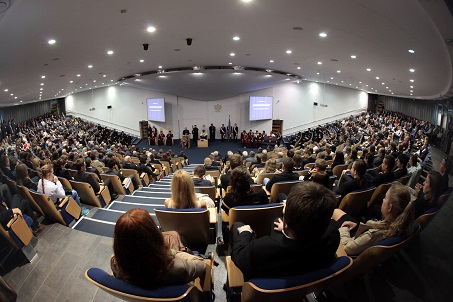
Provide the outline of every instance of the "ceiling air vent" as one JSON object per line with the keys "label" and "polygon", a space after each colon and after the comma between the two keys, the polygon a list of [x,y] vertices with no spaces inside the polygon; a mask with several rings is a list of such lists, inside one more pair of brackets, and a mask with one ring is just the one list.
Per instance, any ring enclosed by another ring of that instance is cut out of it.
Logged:
{"label": "ceiling air vent", "polygon": [[7,10],[10,5],[10,0],[0,0],[0,14]]}

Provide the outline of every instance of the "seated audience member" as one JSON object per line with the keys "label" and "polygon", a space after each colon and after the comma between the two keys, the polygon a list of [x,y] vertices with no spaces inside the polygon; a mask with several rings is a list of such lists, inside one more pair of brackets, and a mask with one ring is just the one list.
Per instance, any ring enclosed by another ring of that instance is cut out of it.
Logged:
{"label": "seated audience member", "polygon": [[101,185],[104,185],[108,187],[110,195],[113,200],[118,198],[118,196],[114,191],[113,185],[111,183],[110,179],[106,179],[104,183],[100,184],[97,180],[87,173],[86,172],[86,164],[84,158],[80,158],[75,161],[74,166],[74,167],[77,171],[77,172],[74,176],[75,181],[88,183],[92,187],[95,194],[98,194],[101,188]]}
{"label": "seated audience member", "polygon": [[374,157],[373,153],[367,153],[363,159],[366,165],[367,170],[368,169],[371,169],[375,168],[373,164],[374,160],[375,157]]}
{"label": "seated audience member", "polygon": [[67,168],[65,167],[67,163],[67,159],[66,156],[63,156],[53,162],[53,168],[55,172],[55,175],[58,177],[64,178],[68,180],[73,180],[73,179],[69,172]]}
{"label": "seated audience member", "polygon": [[124,157],[124,161],[123,168],[126,169],[130,169],[138,171],[137,165],[133,162],[132,163],[132,159],[131,156],[126,156]]}
{"label": "seated audience member", "polygon": [[159,230],[149,212],[143,209],[134,208],[128,211],[119,218],[115,226],[113,248],[114,254],[111,259],[111,268],[115,277],[133,285],[144,288],[155,288],[163,285],[178,284],[182,284],[191,282],[205,273],[206,264],[202,258],[185,252],[177,251],[170,249],[166,244],[162,232]]}
{"label": "seated audience member", "polygon": [[219,169],[219,167],[217,166],[213,166],[212,164],[212,160],[208,157],[204,159],[204,164],[205,170],[210,171],[218,171]]}
{"label": "seated audience member", "polygon": [[165,200],[165,207],[172,208],[186,209],[191,208],[210,208],[215,207],[213,200],[206,195],[208,194],[195,193],[194,183],[192,179],[188,173],[184,170],[177,170],[173,175],[171,183],[171,187],[172,197]]}
{"label": "seated audience member", "polygon": [[226,191],[227,188],[230,184],[230,179],[231,171],[242,164],[242,159],[241,155],[237,154],[234,154],[229,157],[230,164],[226,173],[221,175],[220,177],[221,185],[220,183],[221,187],[222,188]]}
{"label": "seated audience member", "polygon": [[[357,150],[353,150],[352,149],[351,154],[349,158],[346,163],[347,165],[348,163],[348,165],[352,163],[358,159],[358,152]],[[333,165],[332,168],[334,167]]]}
{"label": "seated audience member", "polygon": [[[123,182],[125,178],[126,178],[118,168],[118,164],[119,165],[115,159],[111,158],[112,159],[108,159],[105,163],[107,168],[109,169],[104,172],[105,174],[114,175],[115,175],[119,177],[120,181]],[[133,174],[129,175],[128,174],[127,178],[130,178],[133,184],[134,188],[134,190],[137,190],[139,188],[139,184],[137,182]]]}
{"label": "seated audience member", "polygon": [[[38,188],[37,192],[41,194],[45,194],[52,200],[54,204],[59,204],[60,200],[66,197],[65,191],[61,183],[58,179],[53,173],[53,169],[51,165],[46,165],[42,167],[42,177],[38,183]],[[81,208],[81,215],[85,215],[89,213],[89,210],[86,208],[81,206],[80,200],[75,190],[72,190],[72,196]]]}
{"label": "seated audience member", "polygon": [[209,180],[204,178],[206,173],[206,170],[204,166],[203,165],[199,165],[195,167],[193,173],[193,177],[192,177],[194,184],[195,187],[212,186],[213,186],[213,183]]}
{"label": "seated audience member", "polygon": [[384,148],[380,148],[378,151],[377,155],[374,160],[373,163],[374,167],[379,167],[382,163],[385,156],[385,150]]}
{"label": "seated audience member", "polygon": [[273,158],[271,158],[266,161],[266,162],[263,169],[262,170],[258,170],[258,168],[254,169],[255,175],[257,176],[262,173],[275,173],[277,170],[277,164],[275,159]]}
{"label": "seated audience member", "polygon": [[350,256],[357,256],[369,247],[382,240],[392,237],[404,234],[411,235],[414,229],[414,202],[411,201],[411,196],[409,188],[399,183],[394,183],[387,192],[383,201],[381,208],[382,216],[382,220],[369,220],[361,227],[365,227],[365,231],[361,234],[357,234],[358,226],[358,222],[354,220],[351,216],[339,209],[335,209],[332,219],[335,220],[340,232],[341,242],[346,252]]}
{"label": "seated audience member", "polygon": [[410,173],[413,175],[418,172],[417,171],[421,170],[421,166],[418,162],[418,157],[416,154],[412,154],[414,155],[411,155],[408,162],[408,167],[407,169],[409,174]]}
{"label": "seated audience member", "polygon": [[31,208],[28,201],[22,198],[19,194],[15,194],[9,207],[7,207],[0,203],[0,222],[5,229],[8,230],[7,223],[13,218],[15,213],[23,217],[27,224],[31,227],[33,235],[36,237],[45,229],[45,226],[39,223],[35,214]]}
{"label": "seated audience member", "polygon": [[287,199],[283,220],[279,218],[275,223],[275,228],[269,235],[256,238],[251,227],[240,222],[236,222],[231,228],[232,248],[232,260],[243,273],[245,280],[257,277],[272,277],[297,275],[313,271],[326,266],[335,258],[335,253],[339,244],[339,233],[333,226],[329,228],[329,221],[337,203],[335,196],[331,191],[316,183],[308,182],[293,187]]}
{"label": "seated audience member", "polygon": [[253,171],[256,175],[256,173],[260,167],[261,168],[265,167],[266,161],[265,159],[267,159],[267,154],[261,153],[260,153],[256,155],[256,163],[252,164],[249,169],[249,171]]}
{"label": "seated audience member", "polygon": [[0,163],[1,167],[0,167],[2,171],[5,175],[6,176],[12,180],[16,181],[16,177],[15,174],[12,170],[10,166],[10,161],[9,157],[5,154],[1,156],[1,161]]}
{"label": "seated audience member", "polygon": [[28,174],[28,169],[26,165],[24,164],[18,164],[16,168],[16,181],[17,185],[20,185],[25,187],[36,192],[37,190],[37,185],[30,178]]}
{"label": "seated audience member", "polygon": [[396,168],[394,172],[394,179],[397,180],[402,177],[407,175],[408,173],[407,166],[409,159],[409,157],[405,154],[400,154],[396,160]]}
{"label": "seated audience member", "polygon": [[368,180],[365,176],[366,170],[366,164],[361,160],[356,160],[353,164],[350,171],[350,175],[344,173],[339,183],[339,186],[334,189],[334,192],[342,196],[343,197],[352,192],[358,190],[362,190],[368,188],[369,184]]}
{"label": "seated audience member", "polygon": [[381,165],[382,170],[383,171],[378,173],[376,172],[373,176],[369,173],[366,174],[371,184],[376,187],[384,183],[391,182],[394,180],[394,175],[392,171],[394,167],[395,163],[395,158],[391,155],[386,155]]}
{"label": "seated audience member", "polygon": [[[442,177],[441,180],[441,186],[440,190],[441,194],[443,194],[448,190],[449,184],[449,175],[453,167],[453,163],[449,156],[447,157],[442,160],[440,164],[440,170],[439,170]],[[17,170],[16,173],[17,175]]]}
{"label": "seated audience member", "polygon": [[227,214],[229,213],[229,208],[242,205],[258,205],[270,203],[268,197],[265,191],[261,188],[256,190],[251,188],[250,184],[252,181],[249,173],[247,169],[243,166],[239,166],[234,169],[231,174],[231,189],[225,196],[223,201],[228,207],[222,207]]}
{"label": "seated audience member", "polygon": [[142,173],[146,173],[148,175],[149,179],[153,179],[156,181],[158,180],[159,174],[156,170],[151,164],[147,164],[147,157],[145,154],[141,154],[139,157],[140,163],[137,167],[137,170],[140,176]]}
{"label": "seated audience member", "polygon": [[339,151],[335,153],[335,157],[333,162],[331,166],[332,170],[335,166],[339,165],[343,165],[345,164],[344,157],[344,153],[341,151]]}
{"label": "seated audience member", "polygon": [[292,156],[294,162],[294,166],[293,171],[300,171],[304,170],[303,158],[302,157],[300,154],[294,154],[293,158]]}
{"label": "seated audience member", "polygon": [[330,183],[330,177],[327,171],[326,172],[327,166],[327,161],[323,159],[318,159],[315,161],[315,165],[304,177],[304,181],[312,181],[320,184],[329,189],[331,188]]}
{"label": "seated audience member", "polygon": [[441,182],[442,176],[439,172],[432,170],[428,174],[422,186],[420,183],[415,186],[415,191],[418,196],[414,203],[415,211],[415,217],[417,218],[421,215],[426,211],[435,206],[437,201],[439,197],[443,192],[441,192]]}
{"label": "seated audience member", "polygon": [[293,172],[292,170],[294,165],[294,162],[292,158],[285,158],[282,165],[282,172],[275,175],[270,179],[269,178],[265,178],[263,182],[263,183],[266,187],[266,188],[270,193],[273,184],[279,182],[290,181],[299,180],[299,176],[298,174]]}
{"label": "seated audience member", "polygon": [[85,160],[86,172],[95,173],[98,177],[100,180],[101,178],[99,170],[93,167],[92,166],[92,159],[90,157],[86,157]]}
{"label": "seated audience member", "polygon": [[250,156],[246,158],[245,159],[245,163],[250,162],[251,162],[252,165],[257,163],[257,159],[256,154],[254,151],[250,151]]}

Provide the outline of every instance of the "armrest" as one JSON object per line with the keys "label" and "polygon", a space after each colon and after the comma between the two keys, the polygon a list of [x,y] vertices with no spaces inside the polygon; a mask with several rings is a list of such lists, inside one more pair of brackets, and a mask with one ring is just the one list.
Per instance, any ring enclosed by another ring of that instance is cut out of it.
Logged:
{"label": "armrest", "polygon": [[213,224],[213,223],[217,223],[218,216],[217,213],[217,208],[208,208],[209,214],[210,223]]}
{"label": "armrest", "polygon": [[235,265],[231,258],[231,256],[227,256],[226,259],[227,270],[228,282],[229,287],[242,287],[244,283],[244,278],[242,273],[239,268]]}
{"label": "armrest", "polygon": [[13,214],[13,218],[7,223],[7,227],[8,229],[12,227],[11,226],[15,221],[18,217],[20,215],[16,214]]}
{"label": "armrest", "polygon": [[226,213],[222,208],[221,211],[222,222],[227,223],[229,223],[229,215],[227,214]]}
{"label": "armrest", "polygon": [[268,196],[271,196],[271,192],[270,192],[265,188],[267,187],[263,185],[263,187],[262,187],[264,191],[265,191]]}
{"label": "armrest", "polygon": [[204,292],[208,292],[212,291],[212,287],[214,275],[214,254],[212,251],[210,254],[210,258],[204,260],[206,264],[206,268],[205,273],[204,275],[194,280],[195,285],[200,291]]}
{"label": "armrest", "polygon": [[68,196],[67,198],[66,196],[60,203],[58,206],[60,208],[62,208],[69,200]]}

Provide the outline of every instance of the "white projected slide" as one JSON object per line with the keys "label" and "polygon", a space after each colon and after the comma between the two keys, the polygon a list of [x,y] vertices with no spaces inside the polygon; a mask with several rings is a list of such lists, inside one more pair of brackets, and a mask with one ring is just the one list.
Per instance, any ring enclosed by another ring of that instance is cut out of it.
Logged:
{"label": "white projected slide", "polygon": [[251,96],[250,98],[249,119],[250,121],[272,119],[272,111],[273,97],[269,96],[264,97],[258,96]]}
{"label": "white projected slide", "polygon": [[152,121],[165,122],[165,107],[164,98],[154,99],[149,98],[151,99],[147,99],[147,104],[148,120]]}

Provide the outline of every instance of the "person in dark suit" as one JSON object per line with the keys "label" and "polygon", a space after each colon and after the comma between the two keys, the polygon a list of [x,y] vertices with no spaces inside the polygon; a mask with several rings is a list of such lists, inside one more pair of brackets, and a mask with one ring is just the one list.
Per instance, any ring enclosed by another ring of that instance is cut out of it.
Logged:
{"label": "person in dark suit", "polygon": [[237,142],[238,136],[238,132],[239,130],[237,124],[235,123],[232,130],[233,138],[234,142]]}
{"label": "person in dark suit", "polygon": [[245,281],[257,277],[268,277],[291,276],[314,271],[326,266],[333,260],[340,241],[339,234],[330,220],[337,203],[335,196],[332,191],[312,182],[306,182],[293,187],[288,197],[283,218],[276,220],[274,229],[266,236],[256,238],[251,227],[240,222],[236,222],[231,228],[232,248],[232,260],[243,273]]}
{"label": "person in dark suit", "polygon": [[[87,173],[86,172],[86,161],[81,158],[80,158],[76,160],[74,167],[77,171],[77,172],[74,176],[75,181],[88,183],[92,187],[95,194],[97,194],[100,190],[100,185],[99,181],[95,180],[92,176]],[[112,199],[113,200],[118,198],[118,196],[115,192],[112,184],[111,183],[110,179],[106,179],[106,181],[102,184],[108,187],[110,195]]]}
{"label": "person in dark suit", "polygon": [[270,193],[273,184],[278,182],[291,181],[298,180],[299,178],[298,172],[297,174],[292,171],[294,166],[294,162],[292,158],[286,157],[283,161],[282,168],[282,172],[274,175],[270,180],[266,178],[263,182],[263,183],[266,187],[266,188]]}
{"label": "person in dark suit", "polygon": [[394,179],[397,180],[404,176],[406,176],[408,173],[407,166],[409,159],[409,157],[405,154],[400,154],[396,160],[396,165],[397,167],[393,173],[394,173]]}
{"label": "person in dark suit", "polygon": [[144,154],[143,154],[139,156],[140,163],[137,167],[137,170],[140,176],[142,173],[146,173],[147,174],[149,178],[153,178],[156,182],[158,180],[159,174],[153,166],[149,163],[147,163],[147,156]]}
{"label": "person in dark suit", "polygon": [[223,123],[220,129],[221,139],[222,142],[224,142],[226,135],[226,128]]}
{"label": "person in dark suit", "polygon": [[238,154],[233,154],[230,158],[230,164],[228,172],[220,176],[220,182],[221,182],[220,186],[226,191],[227,187],[229,186],[231,181],[230,179],[231,171],[235,168],[241,165],[242,165],[242,156]]}
{"label": "person in dark suit", "polygon": [[195,124],[192,129],[193,142],[196,146],[198,139],[198,132],[199,130]]}
{"label": "person in dark suit", "polygon": [[[109,169],[103,173],[113,175],[115,175],[119,177],[121,182],[126,178],[118,168],[118,164],[119,165],[114,159],[109,159],[106,161],[106,165]],[[137,190],[139,186],[136,182],[134,175],[133,176],[132,174],[127,177],[130,178],[134,186],[134,190]]]}
{"label": "person in dark suit", "polygon": [[203,165],[199,165],[195,167],[193,173],[193,178],[194,186],[197,187],[213,186],[213,183],[209,180],[204,178],[206,171],[205,167]]}
{"label": "person in dark suit", "polygon": [[377,174],[373,177],[371,174],[367,173],[367,177],[372,185],[376,187],[384,183],[391,182],[394,180],[394,175],[392,171],[395,165],[395,158],[391,155],[386,155],[383,161],[381,166],[382,170],[383,171]]}
{"label": "person in dark suit", "polygon": [[211,123],[210,127],[209,128],[209,140],[210,142],[214,142],[215,140],[215,135],[216,127]]}

